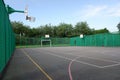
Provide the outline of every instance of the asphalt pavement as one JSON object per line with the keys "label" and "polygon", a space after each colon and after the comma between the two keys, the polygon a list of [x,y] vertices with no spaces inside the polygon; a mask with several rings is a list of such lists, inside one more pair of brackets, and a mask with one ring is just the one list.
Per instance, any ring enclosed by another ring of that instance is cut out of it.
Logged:
{"label": "asphalt pavement", "polygon": [[120,80],[120,48],[118,47],[115,48],[111,47],[46,47],[42,48],[26,48],[16,49],[13,57],[11,61],[3,78],[3,80]]}

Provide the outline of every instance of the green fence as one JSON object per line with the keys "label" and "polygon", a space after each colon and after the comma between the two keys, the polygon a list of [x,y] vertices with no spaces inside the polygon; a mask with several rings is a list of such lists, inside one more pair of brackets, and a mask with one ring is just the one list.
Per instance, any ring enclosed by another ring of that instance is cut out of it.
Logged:
{"label": "green fence", "polygon": [[2,72],[9,60],[11,56],[14,51],[15,47],[15,40],[14,33],[11,26],[8,13],[7,13],[5,5],[3,0],[0,0],[0,74]]}
{"label": "green fence", "polygon": [[42,47],[46,46],[50,46],[50,42],[48,42],[50,39],[51,43],[51,46],[69,46],[70,44],[70,38],[51,38],[47,39],[43,38],[31,38],[23,36],[17,35],[16,36],[16,45],[19,47],[32,47],[30,46],[37,47],[41,47],[41,41],[43,41],[42,44],[43,44]]}
{"label": "green fence", "polygon": [[120,34],[109,34],[111,33],[107,34],[108,33],[104,34],[98,34],[94,35],[84,36],[84,38],[76,37],[71,38],[70,41],[70,45],[73,46],[100,46],[113,47],[120,46]]}

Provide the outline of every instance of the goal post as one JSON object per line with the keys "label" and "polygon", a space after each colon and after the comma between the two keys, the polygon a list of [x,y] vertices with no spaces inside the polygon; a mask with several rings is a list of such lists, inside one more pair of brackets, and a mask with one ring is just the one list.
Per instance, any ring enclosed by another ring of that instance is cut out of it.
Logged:
{"label": "goal post", "polygon": [[50,35],[48,34],[46,34],[44,39],[41,40],[41,48],[43,46],[43,42],[49,42],[50,48],[52,44],[50,37]]}
{"label": "goal post", "polygon": [[46,40],[41,40],[41,48],[43,46],[43,42],[49,42],[50,47],[52,46],[51,42],[52,43],[50,39]]}

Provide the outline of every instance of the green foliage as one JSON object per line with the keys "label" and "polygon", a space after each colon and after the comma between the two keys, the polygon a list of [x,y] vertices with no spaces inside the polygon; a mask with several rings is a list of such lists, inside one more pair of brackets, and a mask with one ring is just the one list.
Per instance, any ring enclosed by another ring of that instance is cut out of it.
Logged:
{"label": "green foliage", "polygon": [[92,32],[95,34],[105,33],[109,33],[109,30],[106,28],[103,29],[95,30]]}
{"label": "green foliage", "polygon": [[87,22],[78,22],[75,26],[76,35],[84,34],[85,35],[90,35],[92,33],[91,30],[88,25]]}
{"label": "green foliage", "polygon": [[15,22],[11,22],[13,29],[16,34],[21,34],[23,37],[23,35],[30,36],[31,30],[29,26],[25,26],[22,22],[18,22],[14,21]]}
{"label": "green foliage", "polygon": [[117,27],[120,33],[120,21],[117,26]]}
{"label": "green foliage", "polygon": [[21,36],[32,37],[43,37],[47,34],[49,34],[51,38],[52,37],[68,37],[79,36],[81,34],[88,35],[102,33],[107,33],[109,32],[106,28],[98,30],[91,29],[87,23],[88,22],[78,22],[75,26],[74,28],[73,25],[64,23],[60,23],[59,25],[55,26],[54,26],[50,24],[43,25],[36,28],[30,28],[30,27],[25,25],[21,22],[19,22],[13,21],[15,22],[11,22],[13,27],[13,29],[15,33],[20,35],[21,33]]}
{"label": "green foliage", "polygon": [[62,37],[68,37],[72,35],[73,26],[71,24],[61,23],[60,23],[57,28],[57,36]]}

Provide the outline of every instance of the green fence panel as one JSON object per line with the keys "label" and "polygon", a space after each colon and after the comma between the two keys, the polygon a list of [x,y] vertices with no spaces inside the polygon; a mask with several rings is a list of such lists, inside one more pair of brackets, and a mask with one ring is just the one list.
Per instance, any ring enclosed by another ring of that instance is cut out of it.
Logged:
{"label": "green fence panel", "polygon": [[70,45],[73,46],[102,46],[111,47],[115,47],[120,46],[120,34],[116,34],[106,33],[105,34],[101,34],[91,35],[84,36],[84,38],[76,37],[71,38],[70,41]]}
{"label": "green fence panel", "polygon": [[6,65],[10,59],[12,54],[13,54],[15,47],[15,39],[14,32],[13,32],[9,18],[9,16],[6,10],[6,8],[3,0],[0,0],[0,74],[1,74]]}
{"label": "green fence panel", "polygon": [[70,46],[76,46],[76,38],[70,38]]}
{"label": "green fence panel", "polygon": [[3,8],[4,4],[2,0],[0,0],[0,15],[3,15],[1,16],[0,17],[0,73],[2,71],[4,66],[5,66],[5,26],[3,26],[4,24],[5,19],[4,16],[3,16],[5,11],[4,10],[4,6]]}

